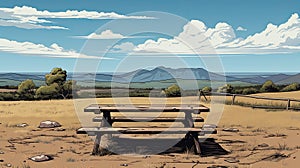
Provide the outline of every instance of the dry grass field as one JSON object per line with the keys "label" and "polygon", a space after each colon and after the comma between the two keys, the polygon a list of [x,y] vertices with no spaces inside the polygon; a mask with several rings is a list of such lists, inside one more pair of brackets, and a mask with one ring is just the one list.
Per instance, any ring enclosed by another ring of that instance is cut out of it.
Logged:
{"label": "dry grass field", "polygon": [[[24,168],[47,167],[55,167],[66,168],[71,167],[85,168],[100,167],[107,168],[127,167],[150,168],[154,167],[165,168],[195,167],[196,168],[220,165],[228,167],[275,167],[285,167],[296,168],[300,163],[300,112],[292,111],[273,111],[261,109],[255,109],[233,105],[224,105],[223,114],[221,110],[200,114],[209,122],[218,121],[218,134],[211,136],[221,147],[230,152],[228,155],[215,155],[204,157],[188,154],[173,153],[161,155],[152,155],[147,157],[132,154],[126,155],[94,156],[90,156],[93,145],[92,139],[86,135],[76,135],[76,129],[81,127],[81,122],[89,122],[91,118],[95,114],[84,114],[81,112],[85,106],[93,102],[86,99],[76,100],[68,100],[32,101],[0,102],[0,167],[15,167]],[[164,100],[158,98],[149,100],[148,98],[131,98],[130,101],[137,104],[158,103],[166,102],[172,104],[181,104],[180,98],[171,98]],[[61,123],[64,130],[48,129],[43,129],[37,128],[39,123],[44,120],[53,120]],[[288,93],[279,93],[261,94],[261,96],[288,98],[295,98],[300,99],[300,92],[292,92]],[[33,162],[27,158],[39,154],[45,154],[53,156],[53,160],[45,162]],[[104,104],[112,104],[115,102],[110,98],[103,98],[95,100],[99,103]],[[187,97],[183,99],[183,103],[197,103],[196,97]],[[227,132],[222,130],[225,128],[235,128],[239,130],[238,132]],[[116,100],[116,102],[129,103],[123,97]],[[27,123],[28,127],[15,127],[21,123]],[[216,105],[204,104],[209,107]],[[220,120],[213,118],[219,116]],[[76,116],[80,116],[80,120]]]}

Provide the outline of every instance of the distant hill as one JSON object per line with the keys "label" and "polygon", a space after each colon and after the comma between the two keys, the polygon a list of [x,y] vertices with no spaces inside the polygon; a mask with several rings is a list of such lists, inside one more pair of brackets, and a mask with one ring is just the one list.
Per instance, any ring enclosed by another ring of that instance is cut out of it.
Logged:
{"label": "distant hill", "polygon": [[[110,82],[123,84],[130,83],[136,83],[140,86],[144,83],[148,86],[158,85],[158,83],[166,83],[162,86],[164,86],[173,82],[173,83],[177,80],[184,80],[187,82],[193,80],[197,80],[197,82],[204,83],[208,84],[209,81],[220,82],[225,80],[229,83],[232,83],[244,85],[263,84],[266,80],[271,80],[277,84],[289,84],[295,82],[300,82],[300,74],[293,75],[289,75],[281,73],[268,75],[260,74],[242,75],[225,75],[220,73],[216,73],[210,72],[202,68],[181,68],[175,69],[161,66],[150,70],[144,69],[139,69],[134,71],[123,73],[118,73],[114,75],[113,73],[74,73],[68,73],[68,79],[73,79],[77,81],[82,84],[87,83],[93,84],[95,82],[100,85],[110,86]],[[18,85],[22,81],[28,79],[32,79],[38,85],[44,84],[44,75],[47,73],[0,73],[0,86],[9,85]]]}
{"label": "distant hill", "polygon": [[282,80],[275,82],[278,84],[290,84],[296,82],[300,83],[300,74],[296,74],[296,75],[289,76],[286,78]]}

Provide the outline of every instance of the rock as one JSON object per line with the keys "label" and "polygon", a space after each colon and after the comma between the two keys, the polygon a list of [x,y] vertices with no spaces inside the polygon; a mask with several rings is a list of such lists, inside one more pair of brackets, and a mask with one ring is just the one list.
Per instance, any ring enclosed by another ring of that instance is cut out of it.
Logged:
{"label": "rock", "polygon": [[47,121],[42,121],[39,126],[39,128],[50,128],[61,127],[61,124],[55,121],[45,120]]}
{"label": "rock", "polygon": [[0,162],[4,162],[4,160],[2,159],[0,159]]}
{"label": "rock", "polygon": [[235,128],[225,128],[221,131],[232,132],[239,132],[239,129]]}
{"label": "rock", "polygon": [[0,151],[0,154],[4,154],[4,152],[2,151]]}
{"label": "rock", "polygon": [[61,128],[53,128],[52,131],[65,131],[67,129]]}
{"label": "rock", "polygon": [[223,160],[229,163],[236,163],[241,162],[237,159],[233,158],[230,158]]}
{"label": "rock", "polygon": [[54,159],[50,156],[46,155],[37,155],[39,156],[34,156],[29,159],[36,162],[41,162],[48,161]]}
{"label": "rock", "polygon": [[12,164],[8,163],[7,162],[6,167],[12,167]]}
{"label": "rock", "polygon": [[258,147],[264,147],[262,148],[266,147],[269,147],[269,145],[265,143],[261,143],[263,144],[259,144]]}
{"label": "rock", "polygon": [[16,127],[25,127],[30,126],[26,123],[20,123],[22,124],[17,124]]}
{"label": "rock", "polygon": [[125,163],[120,165],[121,166],[127,167],[129,165]]}
{"label": "rock", "polygon": [[207,167],[208,168],[228,168],[228,166],[218,165],[214,165]]}

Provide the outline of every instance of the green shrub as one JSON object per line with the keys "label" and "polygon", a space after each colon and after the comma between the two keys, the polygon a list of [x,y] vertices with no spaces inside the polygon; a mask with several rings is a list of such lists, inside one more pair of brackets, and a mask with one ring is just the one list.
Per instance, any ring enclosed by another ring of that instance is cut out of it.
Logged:
{"label": "green shrub", "polygon": [[219,93],[232,93],[233,89],[232,85],[228,84],[225,85],[220,87],[219,87],[217,91]]}
{"label": "green shrub", "polygon": [[291,91],[295,91],[300,89],[300,84],[298,83],[293,83],[283,88],[281,91],[286,92]]}
{"label": "green shrub", "polygon": [[262,92],[277,92],[278,91],[278,87],[272,82],[274,81],[269,80],[265,82],[262,86],[260,90]]}
{"label": "green shrub", "polygon": [[205,93],[210,93],[212,90],[212,88],[210,87],[205,87],[200,90],[203,91],[204,93],[207,92]]}
{"label": "green shrub", "polygon": [[176,84],[174,84],[170,86],[164,90],[165,93],[167,97],[177,97],[181,96],[181,88]]}
{"label": "green shrub", "polygon": [[253,94],[258,93],[258,90],[254,88],[247,88],[243,90],[242,94],[246,95],[249,94]]}
{"label": "green shrub", "polygon": [[59,87],[57,83],[55,83],[49,86],[41,86],[41,87],[37,89],[36,94],[36,98],[41,99],[46,99],[57,98],[59,97],[58,93],[59,95]]}

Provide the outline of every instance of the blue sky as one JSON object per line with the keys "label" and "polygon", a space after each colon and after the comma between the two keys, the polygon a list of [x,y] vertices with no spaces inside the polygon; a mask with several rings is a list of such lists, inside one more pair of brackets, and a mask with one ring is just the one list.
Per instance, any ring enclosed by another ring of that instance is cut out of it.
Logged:
{"label": "blue sky", "polygon": [[[201,67],[215,71],[219,70],[218,65],[222,64],[226,72],[300,72],[300,51],[300,31],[300,1],[296,0],[287,1],[281,0],[264,1],[254,0],[194,0],[188,1],[180,0],[151,1],[129,0],[93,1],[89,0],[81,1],[63,1],[59,0],[45,1],[5,1],[0,1],[0,72],[48,72],[54,67],[61,67],[69,71],[117,71],[128,71],[144,67],[149,68],[162,65],[175,68],[182,67]],[[208,47],[203,47],[198,50],[198,46],[205,46],[209,44],[213,53],[206,51]],[[73,10],[76,16],[70,14],[66,10]],[[186,48],[184,44],[188,43],[191,48]],[[166,13],[147,12],[145,11],[157,11]]]}

